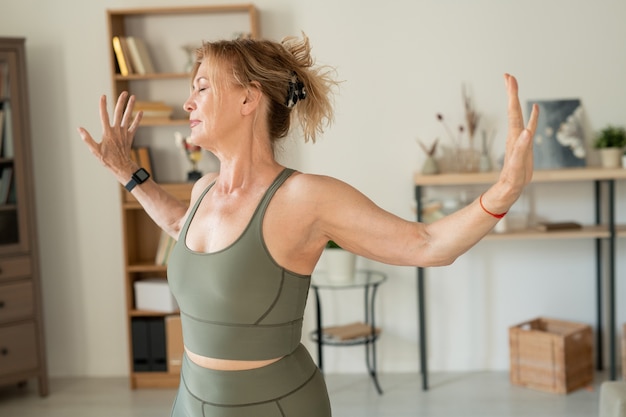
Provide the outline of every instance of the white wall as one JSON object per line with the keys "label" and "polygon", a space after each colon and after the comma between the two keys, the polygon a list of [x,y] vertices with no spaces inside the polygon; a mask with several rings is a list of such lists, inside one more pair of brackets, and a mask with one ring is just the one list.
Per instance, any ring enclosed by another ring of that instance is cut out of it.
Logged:
{"label": "white wall", "polygon": [[[337,100],[336,122],[316,145],[286,143],[283,159],[302,171],[334,175],[356,186],[381,206],[405,218],[413,218],[412,174],[420,168],[424,156],[415,143],[416,136],[429,141],[444,134],[434,115],[440,111],[453,120],[461,120],[460,84],[470,84],[479,109],[501,135],[505,130],[505,96],[501,74],[511,72],[519,78],[522,99],[579,97],[583,102],[591,129],[597,130],[608,123],[626,124],[626,24],[626,3],[618,0],[560,0],[546,1],[479,0],[469,1],[258,0],[263,35],[276,39],[304,30],[310,36],[318,62],[334,65],[344,82]],[[37,201],[50,375],[126,375],[127,360],[120,216],[118,186],[90,155],[74,130],[80,125],[99,131],[97,104],[99,95],[110,92],[105,17],[106,8],[168,6],[177,2],[162,0],[24,0],[17,2],[0,1],[0,35],[27,37]],[[434,370],[508,369],[507,326],[540,315],[593,323],[595,314],[593,242],[584,240],[566,241],[483,242],[450,267],[428,271],[429,359]],[[379,349],[381,371],[418,371],[415,269],[374,265],[388,273],[391,279],[381,288],[378,313],[384,332]],[[529,194],[538,201],[538,214],[557,219],[592,220],[592,186],[579,183],[562,186],[545,185],[533,187]],[[362,349],[328,349],[326,362],[328,371],[362,372]],[[622,239],[618,246],[619,305],[625,305],[626,242]],[[359,297],[342,306],[328,298],[329,313],[348,320],[360,305]],[[626,183],[618,186],[621,222],[626,221]],[[618,323],[626,321],[626,311],[618,306]],[[312,304],[307,315],[307,330],[312,329]],[[187,0],[184,4],[206,4],[212,1]],[[494,152],[502,153],[502,134]]]}

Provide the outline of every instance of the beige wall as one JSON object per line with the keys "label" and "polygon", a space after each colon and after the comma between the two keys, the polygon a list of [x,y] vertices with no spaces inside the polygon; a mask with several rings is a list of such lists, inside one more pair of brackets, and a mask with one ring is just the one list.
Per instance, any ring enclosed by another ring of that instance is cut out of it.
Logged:
{"label": "beige wall", "polygon": [[[336,122],[316,146],[287,143],[283,157],[288,164],[305,171],[334,175],[356,186],[385,208],[405,218],[413,218],[412,175],[424,159],[414,140],[418,136],[428,141],[444,134],[434,115],[441,111],[452,119],[461,120],[460,85],[465,82],[472,86],[478,107],[499,133],[505,132],[505,97],[501,75],[507,71],[519,76],[522,100],[541,98],[582,98],[590,129],[598,129],[608,123],[626,124],[626,24],[626,3],[618,0],[532,0],[416,1],[258,0],[263,35],[277,39],[303,30],[310,36],[318,61],[336,66],[343,83],[337,102]],[[24,0],[17,2],[0,1],[0,35],[27,37],[35,168],[49,364],[51,375],[120,375],[128,372],[122,278],[122,256],[118,187],[106,171],[93,160],[75,132],[79,124],[98,132],[98,96],[110,92],[105,17],[106,8],[168,6],[178,3],[164,0]],[[429,276],[430,359],[433,370],[507,369],[508,345],[506,327],[539,314],[594,323],[593,245],[591,241],[536,242],[482,243],[450,267],[433,271]],[[381,288],[379,314],[385,332],[379,350],[382,371],[414,371],[418,369],[414,269],[375,265],[389,273],[391,280]],[[592,187],[586,183],[559,187],[537,187],[519,204],[536,205],[543,216],[592,221]],[[360,350],[328,349],[328,371],[357,372],[363,368]],[[360,306],[358,297],[343,305],[329,299],[333,315],[346,320]],[[620,304],[625,305],[625,241],[619,241]],[[626,222],[626,187],[618,185],[622,222]],[[618,308],[619,322],[626,321],[626,311]],[[501,141],[494,146],[496,155],[504,149]],[[188,0],[183,4],[206,4],[212,2]],[[310,307],[307,317],[307,329],[312,328]]]}

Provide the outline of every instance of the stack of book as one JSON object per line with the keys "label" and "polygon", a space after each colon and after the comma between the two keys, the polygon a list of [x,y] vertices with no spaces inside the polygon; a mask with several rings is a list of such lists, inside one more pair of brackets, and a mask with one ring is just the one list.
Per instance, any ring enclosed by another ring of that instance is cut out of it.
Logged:
{"label": "stack of book", "polygon": [[121,75],[126,76],[134,74],[144,75],[156,73],[155,68],[147,47],[143,39],[131,36],[115,36],[112,40],[114,50],[117,62]]}
{"label": "stack of book", "polygon": [[161,101],[136,101],[133,110],[133,118],[139,111],[143,111],[143,119],[170,119],[172,115],[173,111],[173,107],[167,105]]}

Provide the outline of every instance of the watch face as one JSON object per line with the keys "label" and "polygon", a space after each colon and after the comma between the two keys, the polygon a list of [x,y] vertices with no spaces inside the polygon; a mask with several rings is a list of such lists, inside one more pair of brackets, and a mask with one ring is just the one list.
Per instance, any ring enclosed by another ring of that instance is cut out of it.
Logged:
{"label": "watch face", "polygon": [[135,172],[134,176],[135,176],[138,183],[141,183],[147,180],[150,176],[148,172],[144,169],[142,168]]}

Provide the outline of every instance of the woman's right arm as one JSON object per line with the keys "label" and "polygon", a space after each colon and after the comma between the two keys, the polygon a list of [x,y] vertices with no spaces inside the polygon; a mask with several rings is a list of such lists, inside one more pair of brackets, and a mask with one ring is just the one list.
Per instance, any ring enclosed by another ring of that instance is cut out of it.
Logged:
{"label": "woman's right arm", "polygon": [[[113,114],[113,119],[111,124],[107,107],[106,97],[102,96],[100,100],[100,115],[103,132],[101,142],[96,142],[88,131],[81,127],[77,129],[79,133],[91,152],[116,178],[123,185],[127,184],[132,175],[140,167],[130,158],[133,139],[140,122],[142,115],[141,111],[132,119],[132,111],[135,100],[134,96],[128,97],[128,92],[123,92],[118,99]],[[134,187],[132,193],[155,223],[173,237],[177,238],[188,208],[186,204],[180,201],[168,193],[151,178],[143,183]]]}

